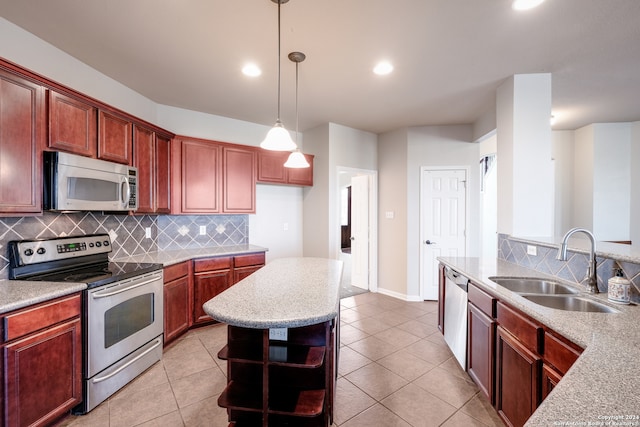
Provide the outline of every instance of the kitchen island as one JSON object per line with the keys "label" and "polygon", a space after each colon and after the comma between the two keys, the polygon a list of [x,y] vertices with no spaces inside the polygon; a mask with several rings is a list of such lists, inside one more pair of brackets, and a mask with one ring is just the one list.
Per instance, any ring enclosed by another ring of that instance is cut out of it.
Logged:
{"label": "kitchen island", "polygon": [[218,354],[218,358],[228,361],[227,370],[228,385],[217,401],[220,406],[227,408],[231,425],[263,425],[327,426],[332,423],[339,336],[339,295],[342,266],[341,261],[318,258],[286,258],[273,261],[204,304],[204,311],[214,319],[228,324],[228,343]]}

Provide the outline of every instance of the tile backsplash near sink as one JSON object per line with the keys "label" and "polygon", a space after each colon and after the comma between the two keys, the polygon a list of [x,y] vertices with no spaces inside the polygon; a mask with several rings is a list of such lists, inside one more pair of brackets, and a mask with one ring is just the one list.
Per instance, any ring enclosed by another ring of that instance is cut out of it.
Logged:
{"label": "tile backsplash near sink", "polygon": [[[558,249],[537,244],[537,252],[536,256],[527,254],[527,246],[532,246],[531,242],[526,243],[518,240],[512,240],[509,235],[498,234],[498,257],[512,263],[558,277],[564,280],[578,284],[586,289],[587,280],[584,279],[588,266],[588,254],[568,251],[569,257],[567,261],[557,261],[556,257]],[[616,261],[624,271],[624,276],[636,286],[631,286],[631,301],[640,303],[640,294],[637,289],[640,285],[640,264],[621,261]],[[607,281],[614,275],[614,259],[597,257],[597,267],[598,287],[601,293],[606,293],[608,289]]]}
{"label": "tile backsplash near sink", "polygon": [[[17,240],[103,233],[110,234],[113,243],[111,258],[155,252],[159,250],[169,250],[249,244],[248,215],[209,215],[205,216],[139,215],[103,215],[98,212],[83,212],[66,214],[47,212],[41,216],[33,217],[0,217],[0,279],[8,279],[8,266],[7,243],[12,240]],[[151,232],[151,238],[145,238],[147,227]],[[204,227],[205,235],[200,234],[201,227]]]}

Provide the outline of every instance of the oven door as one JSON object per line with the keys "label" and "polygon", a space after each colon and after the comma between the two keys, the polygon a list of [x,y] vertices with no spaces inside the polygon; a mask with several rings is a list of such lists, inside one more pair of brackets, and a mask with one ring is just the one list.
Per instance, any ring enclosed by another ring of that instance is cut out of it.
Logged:
{"label": "oven door", "polygon": [[143,275],[87,291],[87,323],[88,331],[87,378],[90,378],[159,336],[163,333],[163,275],[161,270],[156,272]]}

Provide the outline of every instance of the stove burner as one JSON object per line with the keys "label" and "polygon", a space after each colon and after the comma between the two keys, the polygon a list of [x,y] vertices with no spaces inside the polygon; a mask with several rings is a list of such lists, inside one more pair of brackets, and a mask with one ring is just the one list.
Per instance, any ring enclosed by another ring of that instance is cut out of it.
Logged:
{"label": "stove burner", "polygon": [[100,280],[107,277],[112,277],[113,273],[109,271],[105,271],[101,272],[97,271],[93,271],[91,272],[79,273],[66,276],[62,279],[66,282],[83,282],[88,279]]}

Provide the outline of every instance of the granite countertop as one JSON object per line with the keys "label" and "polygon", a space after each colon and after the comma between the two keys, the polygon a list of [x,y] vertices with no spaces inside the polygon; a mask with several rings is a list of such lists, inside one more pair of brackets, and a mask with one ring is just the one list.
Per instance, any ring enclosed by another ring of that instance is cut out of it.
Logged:
{"label": "granite countertop", "polygon": [[189,260],[194,259],[216,256],[235,255],[239,255],[251,253],[264,252],[269,250],[264,247],[248,244],[235,245],[216,247],[206,247],[194,249],[169,250],[117,258],[112,261],[146,263],[156,263],[161,264],[166,267],[167,266]]}
{"label": "granite countertop", "polygon": [[0,281],[0,314],[26,307],[35,304],[84,290],[88,287],[83,283],[67,283],[53,282],[31,281],[9,280],[4,279]]}
{"label": "granite countertop", "polygon": [[343,261],[320,258],[282,258],[275,260],[207,302],[203,306],[204,311],[216,320],[235,326],[258,329],[299,327],[320,323],[337,317],[339,308],[339,293]]}
{"label": "granite countertop", "polygon": [[[559,383],[527,422],[527,426],[578,425],[640,425],[640,363],[636,362],[640,354],[640,308],[636,305],[620,305],[608,302],[605,294],[594,294],[581,293],[581,295],[617,309],[620,313],[592,313],[558,310],[538,305],[498,285],[488,278],[495,276],[538,277],[552,278],[577,289],[576,285],[502,260],[471,258],[453,258],[441,257],[441,262],[463,274],[482,287],[585,349],[583,353]],[[609,421],[619,424],[605,424]]]}

